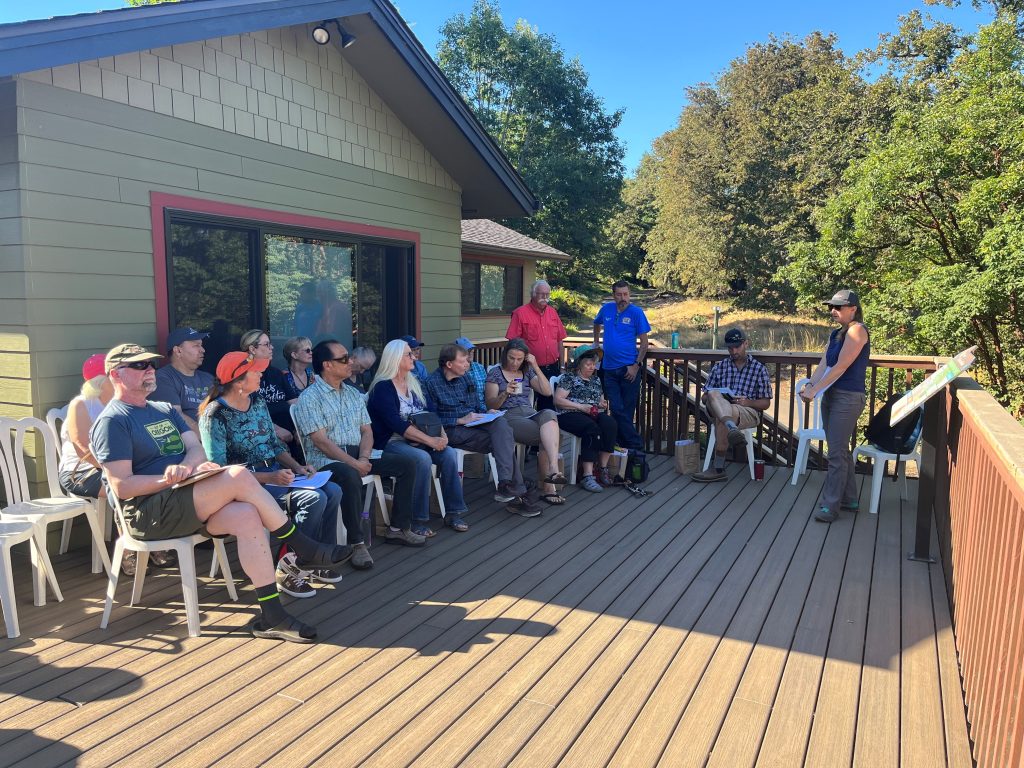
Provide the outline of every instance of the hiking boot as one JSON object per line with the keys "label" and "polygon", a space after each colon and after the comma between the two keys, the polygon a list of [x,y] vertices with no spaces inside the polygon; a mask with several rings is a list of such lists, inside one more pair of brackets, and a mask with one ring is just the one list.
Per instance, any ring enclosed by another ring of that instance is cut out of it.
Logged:
{"label": "hiking boot", "polygon": [[510,481],[503,481],[498,484],[494,496],[494,500],[499,503],[508,503],[513,501],[516,497]]}
{"label": "hiking boot", "polygon": [[814,515],[815,521],[830,523],[838,520],[839,516],[837,512],[831,511],[826,507],[822,506]]}
{"label": "hiking boot", "polygon": [[296,554],[289,551],[279,560],[276,571],[276,580],[279,591],[297,598],[311,598],[316,596],[316,590],[309,584],[310,572],[302,569],[298,566]]}
{"label": "hiking boot", "polygon": [[745,433],[739,428],[729,429],[728,436],[728,443],[731,448],[734,448],[747,445],[747,439]]}
{"label": "hiking boot", "polygon": [[358,570],[365,570],[373,567],[373,562],[372,558],[365,543],[360,542],[351,546],[352,553],[350,560],[352,567]]}
{"label": "hiking boot", "polygon": [[580,488],[593,493],[600,493],[604,490],[597,480],[593,475],[584,475],[579,483]]}
{"label": "hiking boot", "polygon": [[151,552],[149,561],[155,568],[173,568],[178,566],[178,562],[177,553],[173,550]]}
{"label": "hiking boot", "polygon": [[506,510],[511,513],[526,518],[531,518],[536,517],[542,514],[542,510],[540,506],[526,497],[518,497],[506,506]]}
{"label": "hiking boot", "polygon": [[722,469],[711,468],[708,470],[692,474],[691,479],[695,482],[704,483],[721,482],[727,480],[727,473]]}
{"label": "hiking boot", "polygon": [[400,530],[396,530],[389,527],[385,534],[385,540],[387,543],[415,547],[423,547],[426,541],[425,537],[417,534],[408,529]]}

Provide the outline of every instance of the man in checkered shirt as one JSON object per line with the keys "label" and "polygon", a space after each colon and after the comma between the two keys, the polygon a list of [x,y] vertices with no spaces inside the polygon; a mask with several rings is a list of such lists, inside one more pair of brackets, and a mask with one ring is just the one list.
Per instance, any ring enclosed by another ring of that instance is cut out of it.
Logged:
{"label": "man in checkered shirt", "polygon": [[724,335],[729,356],[715,364],[708,377],[703,397],[703,401],[713,421],[712,427],[715,431],[715,453],[713,465],[709,470],[692,475],[696,482],[715,482],[727,479],[724,468],[728,448],[747,444],[743,430],[757,426],[761,412],[767,409],[773,396],[769,375],[765,366],[748,353],[749,342],[743,330],[734,327]]}

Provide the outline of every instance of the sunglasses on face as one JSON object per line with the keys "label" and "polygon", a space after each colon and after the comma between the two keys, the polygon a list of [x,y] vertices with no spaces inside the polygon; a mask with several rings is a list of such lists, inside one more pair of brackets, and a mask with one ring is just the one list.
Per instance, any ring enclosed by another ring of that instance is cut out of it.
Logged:
{"label": "sunglasses on face", "polygon": [[138,361],[127,363],[117,367],[119,370],[129,368],[134,370],[143,371],[151,368],[155,369],[156,365],[152,361],[146,360],[148,361]]}
{"label": "sunglasses on face", "polygon": [[298,351],[304,354],[309,354],[313,351],[312,350],[311,348],[303,348],[305,349],[301,349]]}
{"label": "sunglasses on face", "polygon": [[330,359],[331,361],[346,364],[350,362],[350,354],[346,354],[339,357]]}

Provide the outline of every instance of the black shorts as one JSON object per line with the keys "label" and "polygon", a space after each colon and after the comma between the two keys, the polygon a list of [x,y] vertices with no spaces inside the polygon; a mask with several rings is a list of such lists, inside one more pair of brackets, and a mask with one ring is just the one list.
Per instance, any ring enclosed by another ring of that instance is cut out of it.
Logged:
{"label": "black shorts", "polygon": [[132,536],[141,540],[151,540],[175,538],[192,535],[204,531],[204,524],[198,519],[193,499],[193,484],[177,489],[169,488],[154,494],[134,498],[122,501],[122,508]]}

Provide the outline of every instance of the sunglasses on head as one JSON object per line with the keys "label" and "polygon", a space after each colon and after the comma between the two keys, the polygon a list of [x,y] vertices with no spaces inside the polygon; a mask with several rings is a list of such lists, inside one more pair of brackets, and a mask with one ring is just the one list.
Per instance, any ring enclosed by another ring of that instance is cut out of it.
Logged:
{"label": "sunglasses on head", "polygon": [[144,361],[137,361],[126,363],[116,367],[119,369],[129,368],[135,370],[143,371],[152,368],[157,368],[153,361],[149,360]]}
{"label": "sunglasses on head", "polygon": [[228,381],[233,381],[238,376],[240,371],[253,362],[255,358],[253,353],[249,353],[245,359],[234,368]]}

